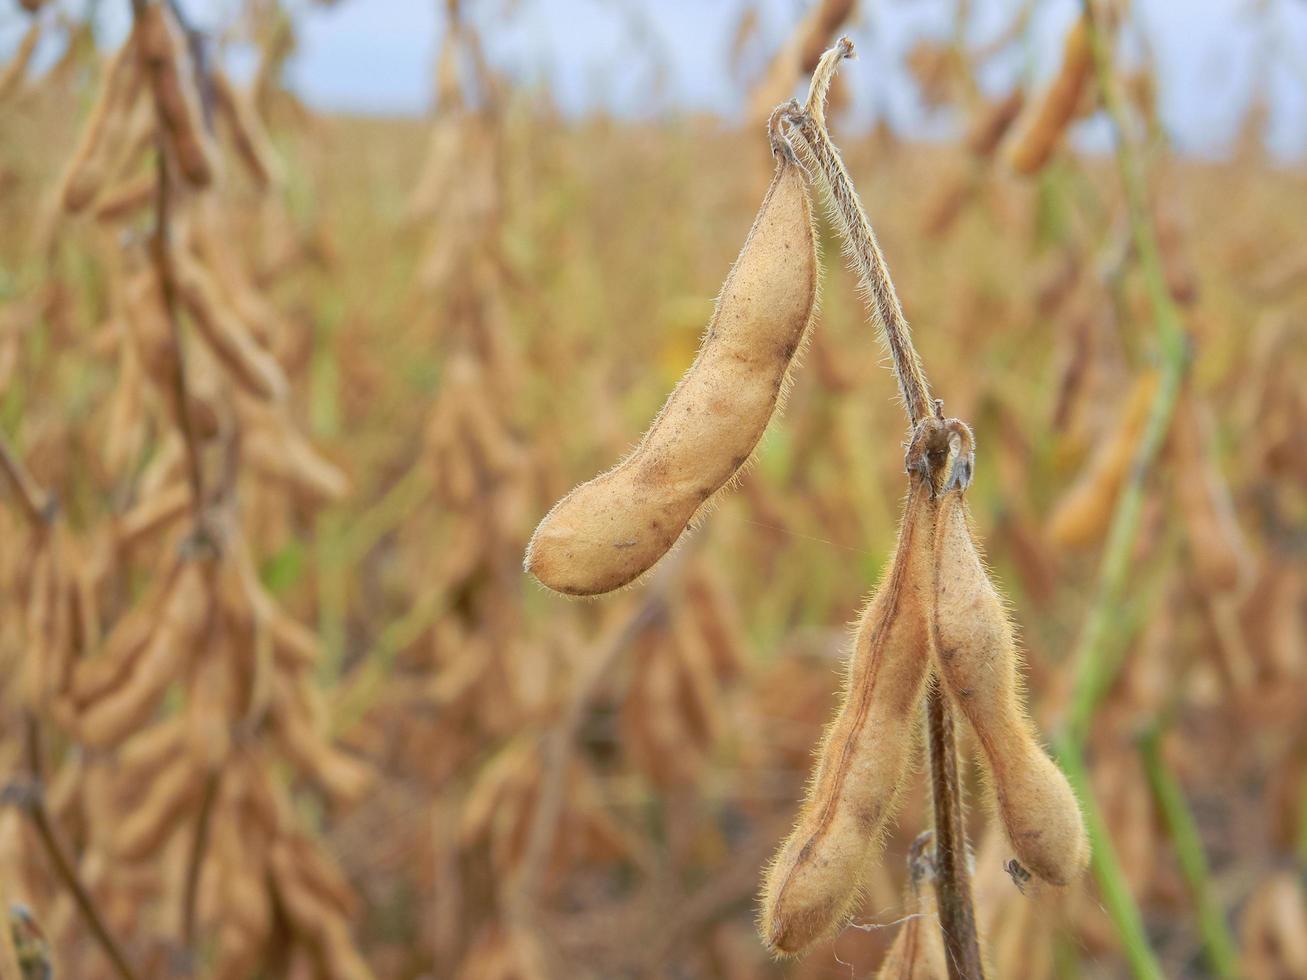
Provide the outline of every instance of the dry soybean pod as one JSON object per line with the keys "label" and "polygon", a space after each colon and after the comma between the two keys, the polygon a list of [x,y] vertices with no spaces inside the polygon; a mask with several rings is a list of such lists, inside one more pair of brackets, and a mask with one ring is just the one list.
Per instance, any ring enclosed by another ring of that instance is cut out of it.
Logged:
{"label": "dry soybean pod", "polygon": [[146,173],[123,181],[106,191],[100,203],[96,206],[94,214],[97,221],[110,224],[124,220],[153,202],[156,191],[157,182],[154,174]]}
{"label": "dry soybean pod", "polygon": [[931,620],[932,644],[944,683],[975,732],[992,775],[1000,817],[1020,863],[1043,880],[1055,885],[1069,884],[1085,869],[1089,856],[1089,846],[1079,805],[1067,780],[1040,745],[1022,704],[1017,675],[1018,657],[1014,633],[1005,605],[986,572],[972,533],[962,490],[950,490],[940,501],[934,541],[934,608]]}
{"label": "dry soybean pod", "polygon": [[132,116],[132,105],[140,91],[141,76],[136,55],[135,35],[131,35],[106,66],[99,96],[83,129],[81,138],[63,179],[59,200],[67,211],[75,213],[85,208],[96,196],[108,178],[112,160],[122,144],[127,125]]}
{"label": "dry soybean pod", "polygon": [[189,183],[197,187],[207,186],[213,178],[213,166],[193,61],[187,48],[187,40],[166,3],[157,1],[146,5],[138,24],[140,54],[151,86],[165,138],[181,172]]}
{"label": "dry soybean pod", "polygon": [[556,504],[536,530],[526,550],[525,568],[547,587],[572,595],[597,595],[625,586],[652,567],[674,544],[699,511],[746,464],[780,402],[794,358],[803,343],[814,314],[818,281],[816,242],[804,173],[785,144],[772,137],[778,162],[775,175],[742,250],[726,280],[696,360],[674,390],[635,451],[613,469],[576,488]]}
{"label": "dry soybean pod", "polygon": [[195,800],[202,786],[203,770],[195,766],[190,756],[182,752],[169,759],[151,782],[148,789],[136,800],[128,815],[114,830],[114,851],[117,858],[130,862],[143,860],[156,851],[176,828],[182,816]]}
{"label": "dry soybean pod", "polygon": [[1105,534],[1147,420],[1147,410],[1158,382],[1158,373],[1150,371],[1139,376],[1113,426],[1104,436],[1081,475],[1058,502],[1048,520],[1046,534],[1053,543],[1064,548],[1081,548],[1096,542]]}
{"label": "dry soybean pod", "polygon": [[42,21],[33,19],[29,25],[15,53],[0,75],[0,101],[7,99],[12,93],[20,88],[26,80],[32,57],[42,36],[44,26]]}
{"label": "dry soybean pod", "polygon": [[993,103],[976,116],[965,137],[965,142],[970,155],[980,159],[988,159],[992,157],[1002,139],[1019,115],[1025,103],[1025,92],[1020,88],[1015,88],[1006,97]]}
{"label": "dry soybean pod", "polygon": [[929,664],[930,545],[937,506],[929,480],[913,476],[894,555],[881,585],[862,613],[848,666],[843,702],[825,736],[797,825],[766,872],[762,901],[761,932],[770,949],[781,955],[797,955],[842,927],[857,906],[863,874],[878,847],[916,743],[917,710]]}
{"label": "dry soybean pod", "polygon": [[280,182],[280,165],[262,123],[246,96],[237,90],[225,72],[216,69],[212,77],[216,110],[226,123],[233,143],[242,162],[258,187],[263,189]]}
{"label": "dry soybean pod", "polygon": [[1062,61],[1057,74],[1037,100],[1030,104],[1020,119],[1005,152],[1008,163],[1018,173],[1028,175],[1036,173],[1045,165],[1076,112],[1090,77],[1092,62],[1087,24],[1082,16],[1069,31],[1064,42]]}
{"label": "dry soybean pod", "polygon": [[287,381],[281,366],[273,355],[261,347],[237,312],[226,302],[217,284],[201,264],[183,249],[176,249],[172,256],[179,297],[199,329],[199,333],[210,349],[228,370],[233,379],[254,396],[266,400],[280,400],[286,393]]}

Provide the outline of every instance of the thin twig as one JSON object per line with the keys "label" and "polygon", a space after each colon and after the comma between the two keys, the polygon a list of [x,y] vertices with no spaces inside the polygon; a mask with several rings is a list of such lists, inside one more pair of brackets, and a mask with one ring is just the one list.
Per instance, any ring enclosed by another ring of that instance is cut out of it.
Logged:
{"label": "thin twig", "polygon": [[983,974],[971,891],[953,717],[945,694],[937,678],[931,682],[927,698],[927,718],[934,815],[934,850],[935,884],[940,922],[951,980],[979,980]]}
{"label": "thin twig", "polygon": [[513,884],[518,909],[529,911],[534,903],[563,806],[567,772],[587,709],[617,661],[639,634],[667,613],[667,591],[678,578],[690,548],[685,546],[664,562],[640,604],[586,660],[585,673],[579,680],[564,712],[546,736],[541,790],[528,833],[523,861]]}
{"label": "thin twig", "polygon": [[158,276],[174,352],[171,395],[176,407],[176,413],[186,452],[188,478],[191,488],[191,504],[197,528],[201,521],[205,504],[202,462],[198,438],[190,409],[190,399],[179,318],[177,310],[177,294],[171,254],[171,227],[172,179],[160,120],[156,151],[158,176],[156,193],[155,230],[151,242],[152,259]]}
{"label": "thin twig", "polygon": [[206,779],[188,862],[185,883],[182,924],[183,928],[183,941],[189,960],[194,962],[195,952],[198,897],[201,872],[209,841],[213,813],[221,780],[221,770],[210,773]]}
{"label": "thin twig", "polygon": [[55,497],[41,489],[32,478],[19,458],[12,450],[5,439],[0,435],[0,475],[10,488],[25,517],[34,529],[42,530],[52,521],[55,511]]}
{"label": "thin twig", "polygon": [[[186,452],[188,479],[192,489],[191,503],[196,529],[201,527],[205,504],[202,460],[198,438],[190,408],[191,402],[185,365],[172,256],[172,212],[174,193],[166,137],[166,117],[164,107],[155,98],[156,136],[156,182],[154,228],[150,243],[150,256],[158,278],[174,354],[170,393],[175,409]],[[139,30],[147,11],[146,0],[131,0],[133,22]],[[172,14],[181,22],[180,11],[173,5]],[[134,43],[131,37],[127,43]]]}
{"label": "thin twig", "polygon": [[1180,786],[1167,767],[1161,752],[1161,726],[1154,725],[1139,737],[1138,746],[1144,770],[1168,831],[1194,903],[1207,959],[1214,977],[1233,978],[1238,976],[1238,948],[1219,904],[1213,900],[1206,856],[1197,826]]}
{"label": "thin twig", "polygon": [[[89,891],[81,880],[72,859],[60,839],[46,806],[40,784],[33,780],[7,785],[3,794],[3,801],[20,805],[27,814],[58,877],[71,894],[81,914],[121,980],[136,980],[137,975],[130,966],[121,947],[110,931]],[[6,910],[4,927],[8,927]]]}
{"label": "thin twig", "polygon": [[905,409],[912,425],[931,414],[932,406],[929,388],[919,357],[913,345],[909,326],[869,219],[837,148],[832,143],[825,124],[825,98],[836,69],[842,61],[853,56],[853,43],[846,36],[823,55],[813,76],[808,96],[802,111],[793,111],[790,119],[825,180],[829,195],[830,210],[842,232],[849,258],[863,287],[870,315],[879,325],[892,359]]}
{"label": "thin twig", "polygon": [[1091,840],[1091,866],[1135,977],[1153,978],[1164,975],[1150,946],[1138,906],[1128,887],[1089,783],[1082,753],[1092,716],[1120,666],[1121,656],[1105,649],[1109,628],[1118,615],[1130,571],[1131,557],[1142,511],[1145,481],[1165,439],[1187,365],[1186,341],[1178,310],[1170,297],[1148,208],[1142,167],[1131,139],[1125,107],[1116,79],[1109,44],[1094,0],[1083,0],[1098,87],[1116,132],[1116,156],[1125,194],[1132,240],[1153,310],[1160,358],[1159,382],[1132,465],[1117,502],[1104,549],[1096,597],[1079,636],[1072,660],[1077,674],[1065,728],[1054,741],[1058,758],[1082,801]]}
{"label": "thin twig", "polygon": [[1166,437],[1188,362],[1188,349],[1180,316],[1169,293],[1148,207],[1142,170],[1130,137],[1123,102],[1116,82],[1109,47],[1094,13],[1095,4],[1086,2],[1090,41],[1099,86],[1116,130],[1116,154],[1126,197],[1132,239],[1153,310],[1160,358],[1160,379],[1126,482],[1121,491],[1104,548],[1096,599],[1088,614],[1072,657],[1077,672],[1074,697],[1067,726],[1072,739],[1081,744],[1099,699],[1105,693],[1119,665],[1119,658],[1106,658],[1103,648],[1109,627],[1114,620],[1129,577],[1132,550],[1142,512],[1144,483]]}

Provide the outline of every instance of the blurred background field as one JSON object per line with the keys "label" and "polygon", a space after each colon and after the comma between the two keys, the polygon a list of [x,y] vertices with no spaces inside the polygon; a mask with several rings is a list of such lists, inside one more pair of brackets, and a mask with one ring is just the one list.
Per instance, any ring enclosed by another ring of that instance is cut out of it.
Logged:
{"label": "blurred background field", "polygon": [[[253,159],[211,97],[212,67],[190,74],[213,123],[214,176],[202,187],[173,171],[162,212],[151,124],[119,119],[127,144],[89,206],[67,208],[68,168],[130,11],[6,3],[0,24],[17,37],[38,24],[48,57],[0,69],[0,438],[7,450],[0,518],[0,880],[25,976],[115,977],[75,895],[79,887],[137,977],[864,977],[873,975],[906,915],[907,848],[931,816],[921,785],[909,792],[855,924],[800,962],[772,962],[754,931],[758,873],[788,830],[837,691],[849,624],[888,558],[903,491],[903,420],[875,333],[825,222],[820,319],[789,398],[740,484],[645,582],[611,597],[578,603],[545,592],[520,571],[526,538],[554,499],[625,454],[689,363],[772,171],[764,129],[749,105],[802,91],[804,17],[830,16],[816,49],[844,29],[868,52],[843,70],[832,125],[879,236],[937,394],[978,436],[972,512],[1022,633],[1031,711],[1047,736],[1063,731],[1083,673],[1077,645],[1095,608],[1108,626],[1091,652],[1106,679],[1082,746],[1099,814],[1162,976],[1307,977],[1307,337],[1307,175],[1292,136],[1307,111],[1293,43],[1267,46],[1265,75],[1220,145],[1179,153],[1169,134],[1202,129],[1166,115],[1202,100],[1169,98],[1143,15],[1116,4],[1131,141],[1147,166],[1147,206],[1190,355],[1168,438],[1146,474],[1124,591],[1102,603],[1103,548],[1160,365],[1155,310],[1131,240],[1111,131],[1091,82],[1049,161],[1029,175],[965,134],[1019,88],[1033,100],[1056,67],[1075,4],[930,3],[943,28],[892,50],[915,104],[898,128],[876,113],[877,27],[913,1],[720,6],[715,71],[734,108],[612,112],[576,104],[496,61],[492,34],[567,19],[548,3],[429,4],[432,110],[421,118],[310,109],[296,62],[326,19],[369,4],[226,3],[218,13],[188,2],[210,50],[244,50],[233,86],[255,135]],[[965,768],[979,928],[994,977],[1145,976],[1094,875],[1066,891],[1016,886],[974,762]],[[213,344],[202,304],[171,302],[192,406],[179,414],[169,356],[139,292],[166,275],[150,243],[163,213],[183,262],[271,360],[266,393]],[[1258,37],[1300,37],[1302,6],[1272,1],[1214,13]],[[632,54],[658,78],[657,46]]]}

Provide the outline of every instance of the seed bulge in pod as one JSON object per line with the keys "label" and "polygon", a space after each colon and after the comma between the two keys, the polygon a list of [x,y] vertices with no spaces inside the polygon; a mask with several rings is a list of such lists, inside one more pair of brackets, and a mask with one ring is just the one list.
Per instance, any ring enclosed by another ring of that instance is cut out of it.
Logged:
{"label": "seed bulge in pod", "polygon": [[962,491],[950,491],[941,499],[935,535],[935,596],[932,629],[939,669],[948,690],[975,731],[993,778],[999,814],[1020,863],[1043,880],[1054,885],[1068,885],[1085,869],[1090,853],[1080,807],[1066,778],[1040,746],[1021,702],[1017,675],[1018,657],[1014,633],[1004,603],[988,576],[972,535]]}
{"label": "seed bulge in pod", "polygon": [[536,530],[526,550],[525,568],[545,586],[568,595],[597,595],[625,586],[652,567],[674,544],[706,502],[734,477],[749,459],[781,400],[793,360],[803,343],[815,310],[818,276],[815,236],[803,170],[784,152],[746,243],[725,283],[696,360],[674,390],[637,448],[620,465],[575,489],[556,504]]}
{"label": "seed bulge in pod", "polygon": [[842,928],[856,908],[865,872],[879,847],[881,835],[890,817],[916,742],[917,710],[929,664],[929,607],[932,580],[930,562],[936,503],[927,480],[914,476],[893,560],[858,626],[841,707],[826,733],[796,826],[765,874],[760,930],[765,943],[780,955],[798,955]]}

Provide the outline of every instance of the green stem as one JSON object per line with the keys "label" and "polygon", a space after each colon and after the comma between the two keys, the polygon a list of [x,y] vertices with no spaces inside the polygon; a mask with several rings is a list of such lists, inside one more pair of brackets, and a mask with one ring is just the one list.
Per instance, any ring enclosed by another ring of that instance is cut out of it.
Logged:
{"label": "green stem", "polygon": [[405,615],[389,624],[378,636],[372,648],[363,659],[355,675],[346,682],[331,714],[333,733],[337,735],[346,732],[361,720],[378,699],[401,651],[413,643],[447,609],[449,598],[445,590],[434,590],[416,602]]}
{"label": "green stem", "polygon": [[384,536],[392,531],[417,509],[432,490],[431,468],[420,461],[394,483],[377,502],[359,516],[345,533],[339,549],[332,557],[351,567],[363,558]]}
{"label": "green stem", "polygon": [[1131,469],[1116,506],[1104,550],[1096,596],[1078,640],[1072,660],[1078,672],[1067,727],[1075,743],[1082,744],[1095,709],[1119,668],[1121,658],[1104,656],[1104,639],[1117,614],[1129,576],[1133,549],[1143,504],[1145,480],[1169,431],[1171,418],[1180,392],[1188,360],[1184,329],[1168,290],[1147,204],[1141,166],[1128,135],[1123,104],[1116,84],[1106,39],[1096,24],[1093,2],[1086,1],[1086,12],[1090,22],[1089,36],[1100,90],[1116,130],[1117,158],[1126,195],[1132,238],[1153,310],[1158,345],[1160,377]]}
{"label": "green stem", "polygon": [[1105,639],[1119,612],[1131,568],[1131,559],[1142,510],[1145,480],[1166,437],[1188,363],[1185,336],[1178,311],[1169,294],[1148,206],[1142,166],[1129,135],[1124,103],[1116,83],[1108,41],[1100,27],[1094,0],[1083,0],[1097,81],[1104,104],[1116,130],[1116,156],[1124,189],[1133,244],[1152,308],[1158,347],[1160,377],[1131,469],[1115,508],[1101,564],[1096,596],[1081,632],[1072,658],[1076,674],[1068,720],[1056,743],[1058,758],[1082,801],[1092,845],[1092,868],[1108,911],[1123,942],[1132,973],[1139,978],[1162,977],[1162,971],[1150,947],[1139,909],[1128,887],[1107,830],[1094,800],[1081,751],[1096,707],[1118,671],[1123,656],[1106,651]]}
{"label": "green stem", "polygon": [[1238,975],[1238,957],[1236,945],[1220,906],[1213,900],[1209,886],[1209,873],[1206,857],[1196,823],[1177,781],[1168,769],[1160,751],[1161,729],[1155,724],[1138,739],[1138,746],[1141,758],[1152,791],[1164,819],[1198,914],[1198,922],[1209,964],[1215,976],[1232,979]]}
{"label": "green stem", "polygon": [[1107,827],[1093,795],[1080,748],[1064,734],[1055,741],[1054,748],[1059,763],[1081,802],[1091,849],[1091,868],[1099,887],[1103,903],[1120,937],[1132,975],[1141,980],[1163,980],[1164,974],[1151,948],[1138,907],[1125,879]]}

